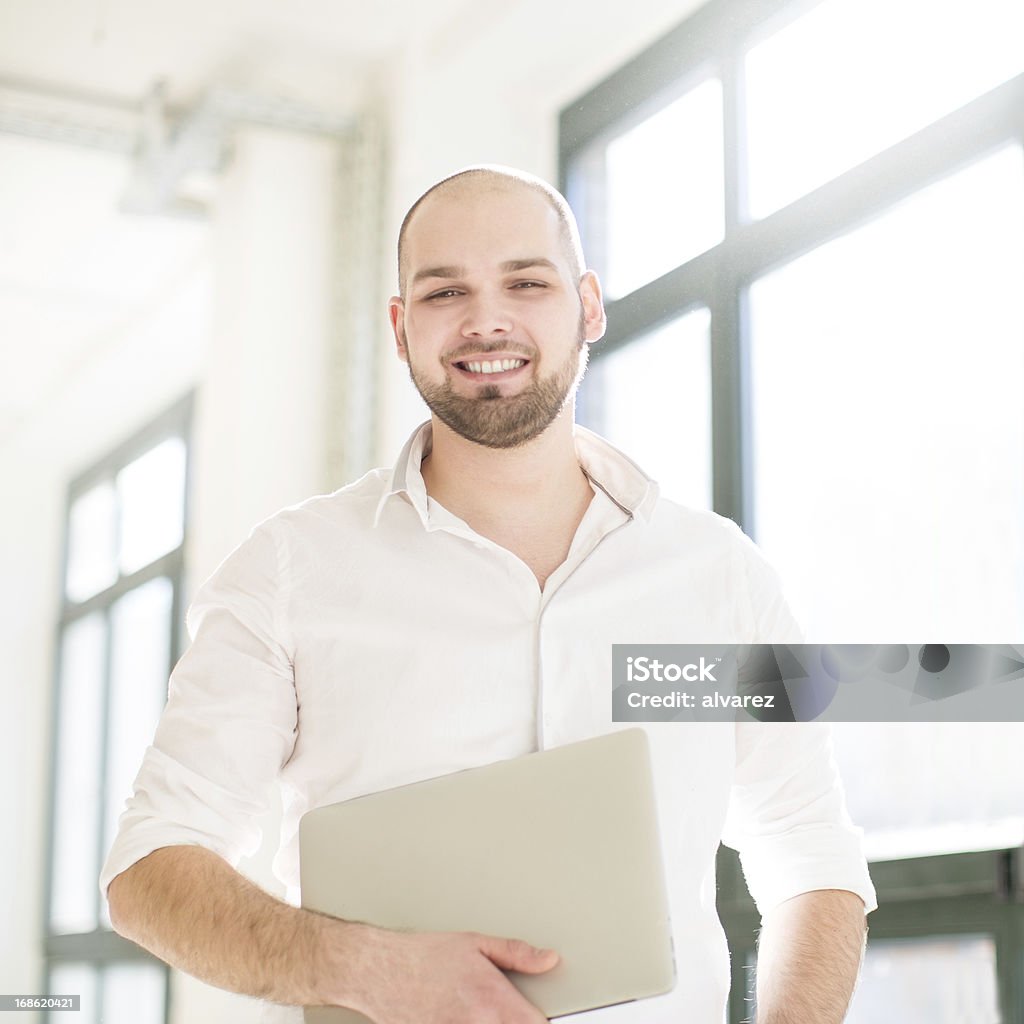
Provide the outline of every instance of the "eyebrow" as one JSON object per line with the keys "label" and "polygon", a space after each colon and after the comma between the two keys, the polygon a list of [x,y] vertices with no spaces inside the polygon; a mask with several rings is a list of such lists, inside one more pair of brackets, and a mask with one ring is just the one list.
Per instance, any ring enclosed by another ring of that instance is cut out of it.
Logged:
{"label": "eyebrow", "polygon": [[530,258],[508,261],[500,265],[503,272],[509,273],[536,267],[548,269],[557,272],[558,268],[551,260],[541,257],[530,257]]}
{"label": "eyebrow", "polygon": [[[554,262],[544,257],[529,257],[502,262],[499,269],[506,274],[532,268],[538,268],[547,269],[557,273],[559,269]],[[415,273],[412,280],[413,284],[428,278],[441,279],[454,279],[465,276],[466,270],[462,267],[449,265],[425,268]]]}

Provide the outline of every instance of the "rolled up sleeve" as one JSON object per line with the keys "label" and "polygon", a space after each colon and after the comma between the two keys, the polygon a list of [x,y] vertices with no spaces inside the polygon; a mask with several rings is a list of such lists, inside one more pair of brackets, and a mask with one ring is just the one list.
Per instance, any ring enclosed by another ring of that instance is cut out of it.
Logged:
{"label": "rolled up sleeve", "polygon": [[736,725],[736,767],[723,842],[739,852],[747,885],[760,913],[804,892],[825,889],[849,890],[863,899],[866,913],[878,908],[862,846],[862,831],[853,825],[846,810],[844,794],[832,754],[831,731],[826,723],[773,723],[751,722]]}
{"label": "rolled up sleeve", "polygon": [[[867,914],[878,907],[863,848],[863,831],[851,822],[833,750],[830,725],[819,722],[774,722],[744,721],[736,724],[735,772],[722,842],[739,852],[747,885],[760,913],[804,892],[826,889],[850,890],[862,898]],[[778,574],[745,536],[741,542],[743,586],[749,598],[749,631],[752,644],[790,644],[804,642],[803,632],[784,598]]]}
{"label": "rolled up sleeve", "polygon": [[171,674],[168,697],[152,745],[148,748],[99,881],[104,895],[113,878],[152,851],[170,845],[197,845],[209,848],[233,864],[258,849],[262,836],[256,819],[268,809],[275,781],[294,748],[297,716],[291,641],[286,621],[286,554],[269,521],[256,528],[200,588],[186,618],[192,643]]}

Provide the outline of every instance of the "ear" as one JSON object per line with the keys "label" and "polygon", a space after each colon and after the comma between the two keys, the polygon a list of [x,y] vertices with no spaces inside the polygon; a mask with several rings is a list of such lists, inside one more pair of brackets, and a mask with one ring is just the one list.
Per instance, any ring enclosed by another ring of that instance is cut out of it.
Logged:
{"label": "ear", "polygon": [[584,340],[589,344],[596,342],[604,335],[607,324],[600,283],[596,273],[588,269],[581,278],[579,286],[579,294],[583,310]]}
{"label": "ear", "polygon": [[390,321],[395,340],[398,358],[404,362],[408,362],[408,356],[404,320],[404,303],[401,297],[393,296],[389,299],[388,308]]}

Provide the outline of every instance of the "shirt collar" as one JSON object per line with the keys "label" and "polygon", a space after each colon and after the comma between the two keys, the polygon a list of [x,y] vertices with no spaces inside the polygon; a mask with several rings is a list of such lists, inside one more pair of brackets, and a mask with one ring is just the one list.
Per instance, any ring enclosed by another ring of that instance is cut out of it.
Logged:
{"label": "shirt collar", "polygon": [[631,459],[596,433],[576,424],[574,428],[575,447],[580,464],[592,483],[603,491],[630,516],[647,522],[653,513],[659,493],[658,485]]}
{"label": "shirt collar", "polygon": [[[602,491],[627,514],[645,522],[649,521],[658,498],[658,485],[644,473],[637,464],[597,434],[577,424],[574,428],[575,447],[580,464],[591,483]],[[430,528],[426,489],[420,470],[421,462],[432,448],[432,426],[428,420],[419,426],[404,445],[388,478],[375,512],[374,526],[378,526],[385,504],[396,495],[403,495],[417,512],[425,528]]]}
{"label": "shirt collar", "polygon": [[404,495],[416,511],[426,528],[429,524],[426,489],[420,470],[421,463],[432,447],[432,427],[429,420],[419,426],[408,439],[399,454],[395,464],[388,477],[384,491],[377,505],[374,520],[374,527],[378,525],[385,506],[391,498],[397,495]]}

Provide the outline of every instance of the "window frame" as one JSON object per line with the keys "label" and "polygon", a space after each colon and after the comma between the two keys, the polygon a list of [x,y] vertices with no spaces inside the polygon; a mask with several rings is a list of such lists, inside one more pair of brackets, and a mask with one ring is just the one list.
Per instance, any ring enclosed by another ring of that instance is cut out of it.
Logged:
{"label": "window frame", "polygon": [[[1024,72],[764,217],[752,221],[745,206],[744,56],[750,47],[817,6],[822,0],[709,0],[661,38],[566,107],[559,114],[559,185],[579,217],[584,249],[603,259],[601,216],[593,213],[602,200],[601,144],[633,126],[642,112],[657,110],[685,82],[694,83],[709,73],[721,78],[723,92],[725,232],[720,244],[607,305],[608,332],[589,357],[595,362],[700,306],[711,312],[712,465],[714,510],[754,536],[748,288],[755,280],[886,213],[903,200],[1008,144],[1024,145]],[[1024,1024],[1024,848],[873,862],[871,868],[881,907],[869,917],[871,938],[911,938],[977,931],[994,935],[997,945],[997,986],[1004,1024]],[[759,918],[744,882],[737,854],[723,845],[718,854],[719,911],[733,955],[729,1021],[734,1024],[750,1020],[750,985],[742,953],[754,947]],[[584,410],[599,414],[600,396],[584,395]]]}
{"label": "window frame", "polygon": [[[110,612],[118,599],[158,577],[167,577],[172,585],[168,677],[183,644],[183,604],[186,572],[185,563],[191,493],[191,431],[194,395],[189,393],[71,480],[66,493],[59,576],[60,608],[54,635],[45,847],[46,859],[42,900],[42,919],[44,992],[49,992],[54,966],[71,963],[87,965],[100,973],[108,966],[128,962],[147,962],[159,965],[164,973],[164,1024],[170,1017],[170,968],[156,957],[101,924],[101,898],[96,885],[95,900],[97,927],[89,932],[59,934],[52,932],[51,919],[57,830],[56,811],[59,758],[58,742],[61,708],[64,635],[69,627],[86,616],[100,611],[105,618],[107,639],[104,651],[101,762],[96,769],[100,781],[98,801],[106,808],[106,764],[111,707]],[[186,448],[186,469],[182,511],[182,539],[178,546],[126,576],[119,574],[112,584],[79,603],[67,598],[67,583],[71,509],[78,498],[100,482],[113,479],[122,468],[172,436],[182,438]],[[105,858],[105,822],[101,814],[96,839],[100,864]],[[98,1019],[102,1019],[102,985],[98,990]]]}
{"label": "window frame", "polygon": [[635,124],[637,110],[648,108],[659,96],[672,94],[679,82],[714,73],[722,80],[724,112],[725,234],[720,244],[607,305],[608,327],[603,341],[590,352],[594,361],[697,306],[711,309],[712,451],[714,509],[754,536],[750,423],[750,375],[747,289],[756,279],[885,213],[902,200],[1008,143],[1024,144],[1024,72],[763,218],[750,221],[745,210],[743,127],[743,57],[752,44],[816,6],[822,0],[762,0],[757,4],[711,0],[647,49],[561,111],[559,119],[559,186],[579,215],[584,248],[601,250],[600,230],[590,213],[596,203],[581,175],[591,146]]}
{"label": "window frame", "polygon": [[[868,918],[869,940],[920,939],[984,933],[994,940],[996,949],[996,981],[1002,1022],[1009,1024],[1024,1022],[1024,878],[1024,848],[1019,847],[872,862],[871,872],[880,905]],[[754,949],[761,922],[745,885],[738,854],[722,845],[717,860],[718,909],[732,955],[729,1024],[741,1024],[748,1019],[754,988],[745,955]]]}

